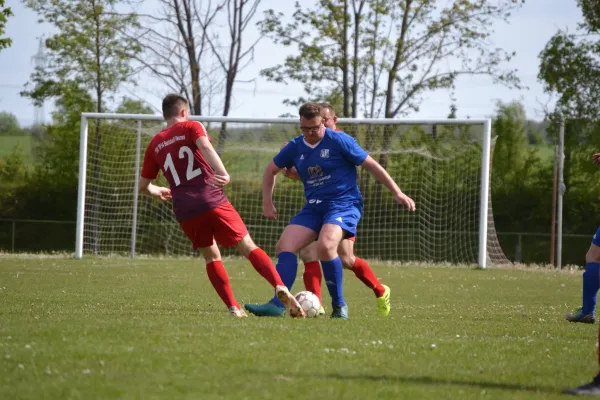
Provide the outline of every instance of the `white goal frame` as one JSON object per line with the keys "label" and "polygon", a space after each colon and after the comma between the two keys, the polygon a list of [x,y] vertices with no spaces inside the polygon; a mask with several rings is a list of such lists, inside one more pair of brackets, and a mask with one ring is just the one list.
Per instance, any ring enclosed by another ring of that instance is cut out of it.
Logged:
{"label": "white goal frame", "polygon": [[[86,112],[81,114],[79,166],[78,193],[76,227],[75,259],[81,259],[83,255],[85,199],[86,193],[87,157],[88,143],[88,120],[109,119],[132,120],[137,121],[136,175],[135,179],[133,221],[131,244],[131,257],[135,256],[138,199],[139,193],[137,189],[139,179],[141,159],[141,151],[140,146],[142,131],[142,121],[164,121],[161,115],[138,114],[99,113]],[[337,123],[342,124],[405,125],[476,125],[483,126],[480,200],[478,248],[478,267],[487,268],[487,250],[490,174],[491,146],[491,119],[361,119],[339,118]],[[203,122],[215,122],[281,124],[299,124],[298,118],[265,118],[210,116],[190,116],[191,120]]]}

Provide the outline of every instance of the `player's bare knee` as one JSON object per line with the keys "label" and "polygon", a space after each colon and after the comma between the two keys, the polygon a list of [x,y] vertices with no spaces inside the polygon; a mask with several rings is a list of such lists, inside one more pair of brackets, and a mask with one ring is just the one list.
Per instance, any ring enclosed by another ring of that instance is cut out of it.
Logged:
{"label": "player's bare knee", "polygon": [[276,247],[276,253],[278,254],[284,251],[286,251],[282,249],[286,246],[284,244],[281,240],[281,239],[277,242]]}
{"label": "player's bare knee", "polygon": [[319,255],[318,255],[316,243],[310,245],[306,247],[300,251],[300,259],[301,257],[303,263],[313,262],[319,260]]}
{"label": "player's bare knee", "polygon": [[236,246],[241,255],[247,258],[250,254],[253,251],[258,248],[254,242],[249,234],[248,234],[239,242],[238,242]]}
{"label": "player's bare knee", "polygon": [[596,263],[600,262],[600,247],[593,244],[592,244],[586,254],[586,263],[592,262]]}
{"label": "player's bare knee", "polygon": [[294,254],[298,254],[302,248],[306,245],[306,241],[298,241],[294,235],[284,233],[278,242],[276,246],[276,250],[277,254],[284,252],[290,252]]}
{"label": "player's bare knee", "polygon": [[331,260],[337,257],[337,243],[333,240],[327,237],[320,237],[317,247],[319,259],[327,261]]}
{"label": "player's bare knee", "polygon": [[217,246],[213,242],[213,245],[209,247],[204,248],[200,248],[199,250],[202,256],[206,263],[207,264],[212,263],[212,262],[221,260],[221,257],[220,252]]}
{"label": "player's bare knee", "polygon": [[353,269],[354,264],[356,259],[354,255],[350,254],[340,254],[340,258],[344,268],[349,270]]}

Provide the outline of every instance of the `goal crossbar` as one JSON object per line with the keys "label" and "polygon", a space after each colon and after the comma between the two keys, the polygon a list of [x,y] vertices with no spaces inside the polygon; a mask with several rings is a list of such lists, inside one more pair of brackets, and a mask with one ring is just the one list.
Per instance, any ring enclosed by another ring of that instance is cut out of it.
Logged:
{"label": "goal crossbar", "polygon": [[[478,240],[478,266],[486,269],[488,256],[487,252],[490,178],[491,138],[491,119],[365,119],[339,118],[337,123],[352,125],[364,124],[381,125],[479,125],[483,127],[482,138],[482,156]],[[140,169],[139,158],[139,142],[142,132],[142,121],[163,121],[163,117],[159,115],[145,114],[128,114],[83,112],[81,116],[77,215],[76,220],[76,239],[75,258],[82,258],[83,254],[85,199],[86,193],[88,134],[88,120],[117,119],[138,121],[137,126],[138,147],[137,151],[136,170],[137,174],[134,191],[134,201],[137,203],[138,193],[137,189]],[[297,118],[270,118],[218,116],[190,116],[190,120],[204,122],[230,123],[287,124],[291,125],[300,123]],[[134,203],[134,229],[132,229],[132,244],[131,255],[135,255],[136,213],[138,205]]]}

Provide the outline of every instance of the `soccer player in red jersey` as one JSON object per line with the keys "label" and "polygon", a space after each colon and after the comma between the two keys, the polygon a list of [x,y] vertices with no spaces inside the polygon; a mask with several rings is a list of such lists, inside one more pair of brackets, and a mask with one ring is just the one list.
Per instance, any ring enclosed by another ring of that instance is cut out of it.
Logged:
{"label": "soccer player in red jersey", "polygon": [[[344,238],[339,245],[338,252],[344,268],[352,271],[360,281],[373,291],[376,297],[378,312],[381,316],[387,316],[391,310],[390,299],[390,288],[386,285],[382,285],[367,262],[355,256],[354,251],[354,247],[356,236]],[[306,289],[316,294],[323,305],[321,292],[322,276],[323,276],[319,259],[316,241],[301,250],[300,257],[305,265],[303,276],[304,284]],[[337,118],[334,108],[331,104],[321,103],[323,123],[326,128],[328,128],[339,131],[336,126]],[[295,168],[281,170],[285,176],[292,179],[301,180]],[[324,314],[325,312],[322,306],[318,314]]]}
{"label": "soccer player in red jersey", "polygon": [[[192,243],[194,249],[199,249],[205,261],[209,279],[218,294],[228,308],[230,315],[237,317],[247,316],[234,297],[227,273],[222,262],[218,244],[224,247],[236,247],[241,254],[249,260],[258,273],[262,276],[274,287],[277,298],[296,316],[305,316],[297,301],[283,283],[271,260],[265,252],[254,244],[243,221],[224,193],[222,187],[230,182],[230,178],[219,156],[214,149],[204,127],[201,123],[189,120],[189,107],[186,99],[176,94],[170,94],[163,99],[162,106],[163,116],[167,123],[167,127],[156,135],[151,141],[146,150],[138,189],[162,200],[172,200],[174,214],[181,227]],[[160,169],[169,183],[170,188],[157,186],[151,183],[157,176]]]}

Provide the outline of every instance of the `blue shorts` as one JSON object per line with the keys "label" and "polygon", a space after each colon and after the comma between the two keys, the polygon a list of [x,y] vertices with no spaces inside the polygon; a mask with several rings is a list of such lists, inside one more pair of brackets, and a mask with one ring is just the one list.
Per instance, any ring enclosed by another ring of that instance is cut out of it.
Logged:
{"label": "blue shorts", "polygon": [[333,204],[306,204],[300,212],[290,220],[290,224],[304,226],[314,231],[318,234],[324,224],[334,224],[340,226],[344,232],[344,238],[353,237],[356,235],[356,229],[362,215],[363,204],[361,200],[354,202],[348,202]]}
{"label": "blue shorts", "polygon": [[600,247],[600,227],[599,227],[596,233],[593,237],[592,242],[593,244]]}

